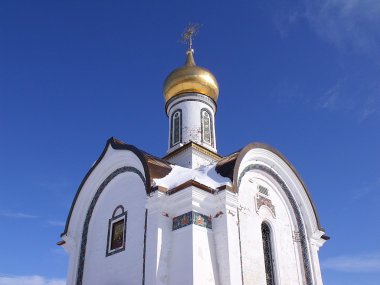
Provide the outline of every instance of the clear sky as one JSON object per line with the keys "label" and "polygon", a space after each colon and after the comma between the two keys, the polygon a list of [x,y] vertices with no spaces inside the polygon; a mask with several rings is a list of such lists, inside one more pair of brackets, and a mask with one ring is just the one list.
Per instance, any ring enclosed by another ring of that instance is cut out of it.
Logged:
{"label": "clear sky", "polygon": [[331,238],[320,251],[323,278],[326,285],[379,284],[380,276],[380,33],[380,0],[324,0],[190,1],[23,1],[13,0],[0,2],[0,285],[59,285],[65,280],[68,260],[63,250],[56,245],[77,188],[85,174],[100,154],[108,138],[112,136],[158,156],[163,156],[167,148],[168,125],[162,93],[163,80],[171,70],[185,62],[185,47],[177,41],[188,22],[197,22],[203,25],[194,43],[196,62],[212,71],[219,81],[220,93],[216,118],[216,131],[219,154],[226,155],[254,141],[264,142],[280,150],[295,166],[307,184],[318,210],[322,225]]}

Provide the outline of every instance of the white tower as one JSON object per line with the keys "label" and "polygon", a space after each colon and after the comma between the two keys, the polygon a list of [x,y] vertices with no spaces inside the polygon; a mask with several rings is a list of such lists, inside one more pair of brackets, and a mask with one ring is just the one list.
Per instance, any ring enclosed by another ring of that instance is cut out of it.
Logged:
{"label": "white tower", "polygon": [[165,158],[169,161],[188,168],[196,168],[202,165],[206,165],[216,161],[220,157],[217,155],[215,127],[215,116],[219,91],[217,80],[210,71],[202,67],[196,66],[194,58],[194,51],[192,47],[192,38],[196,31],[188,29],[184,36],[189,45],[186,55],[187,56],[185,65],[176,69],[169,74],[164,83],[164,93],[166,112],[169,120],[168,154]]}

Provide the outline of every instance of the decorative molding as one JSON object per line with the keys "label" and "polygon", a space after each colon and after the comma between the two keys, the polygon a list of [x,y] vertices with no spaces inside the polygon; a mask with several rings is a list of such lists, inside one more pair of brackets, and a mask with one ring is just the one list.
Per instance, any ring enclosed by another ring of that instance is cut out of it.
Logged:
{"label": "decorative molding", "polygon": [[299,242],[301,241],[300,236],[300,235],[299,231],[293,231],[292,235],[294,243],[295,242]]}
{"label": "decorative molding", "polygon": [[187,226],[192,224],[210,229],[212,229],[212,220],[211,216],[209,216],[192,211],[186,213],[179,216],[173,218],[173,224],[172,229],[173,231]]}
{"label": "decorative molding", "polygon": [[246,173],[252,170],[257,170],[262,171],[268,174],[279,184],[281,188],[284,192],[292,208],[296,218],[297,225],[299,232],[301,251],[304,268],[304,270],[306,285],[313,285],[313,279],[311,269],[311,262],[308,249],[305,226],[303,221],[301,212],[297,204],[295,199],[286,184],[279,175],[270,168],[264,165],[258,164],[250,164],[243,169],[240,175],[237,180],[237,188],[239,188],[241,183],[242,179]]}
{"label": "decorative molding", "polygon": [[258,185],[257,187],[260,193],[266,196],[269,196],[269,192],[268,188],[265,187],[261,185]]}
{"label": "decorative molding", "polygon": [[175,156],[189,148],[192,148],[218,161],[222,158],[220,155],[208,149],[207,148],[192,141],[190,141],[184,145],[178,148],[177,148],[163,157],[162,159],[167,160],[174,157]]}
{"label": "decorative molding", "polygon": [[274,217],[276,217],[275,208],[275,207],[270,199],[262,195],[258,194],[256,196],[256,206],[257,212],[258,212],[261,206],[267,206],[270,210],[272,213]]}
{"label": "decorative molding", "polygon": [[[180,94],[173,97],[166,103],[165,108],[166,113],[168,114],[168,110],[169,106],[170,106],[170,109],[179,104],[183,102],[190,101],[194,101],[203,103],[207,105],[216,113],[217,109],[217,105],[211,98],[206,95],[198,93],[182,93],[184,94]],[[192,96],[197,97],[200,99],[192,98],[187,98],[185,97],[190,97]],[[176,102],[172,104],[173,101],[178,101]]]}
{"label": "decorative molding", "polygon": [[128,166],[123,167],[119,168],[112,172],[101,184],[97,190],[95,194],[87,211],[86,216],[84,223],[80,248],[80,252],[78,265],[76,285],[82,285],[83,279],[84,266],[86,251],[87,240],[88,236],[89,224],[96,204],[99,198],[103,191],[106,187],[114,178],[120,174],[128,172],[137,174],[146,186],[146,181],[143,175],[137,168]]}
{"label": "decorative molding", "polygon": [[216,190],[208,186],[198,182],[194,180],[189,180],[171,189],[166,192],[169,195],[171,195],[178,192],[191,186],[193,186],[197,188],[205,191],[209,193],[214,194]]}

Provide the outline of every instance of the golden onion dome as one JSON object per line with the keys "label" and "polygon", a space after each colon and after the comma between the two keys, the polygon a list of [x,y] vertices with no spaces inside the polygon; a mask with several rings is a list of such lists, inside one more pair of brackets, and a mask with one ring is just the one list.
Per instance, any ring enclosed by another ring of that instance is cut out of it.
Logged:
{"label": "golden onion dome", "polygon": [[193,55],[193,50],[189,49],[187,52],[187,57],[185,65],[176,69],[169,74],[164,83],[164,96],[166,104],[171,98],[184,93],[199,93],[205,95],[209,97],[216,103],[218,98],[219,93],[219,89],[218,84],[216,79],[210,71],[204,68],[197,66],[195,63]]}

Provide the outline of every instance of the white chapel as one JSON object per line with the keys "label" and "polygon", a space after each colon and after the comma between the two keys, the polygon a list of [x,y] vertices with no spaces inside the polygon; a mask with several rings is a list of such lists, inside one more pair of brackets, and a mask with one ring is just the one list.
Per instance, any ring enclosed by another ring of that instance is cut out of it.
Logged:
{"label": "white chapel", "polygon": [[163,93],[169,124],[167,155],[159,158],[114,138],[109,139],[102,153],[83,179],[74,198],[59,244],[69,253],[67,285],[249,285],[323,285],[318,255],[318,250],[329,238],[321,226],[315,206],[305,185],[295,168],[279,151],[264,143],[250,143],[237,152],[224,156],[218,155],[215,119],[219,89],[217,81],[211,72],[195,63],[190,31],[189,44],[184,65],[171,72],[165,80]]}

